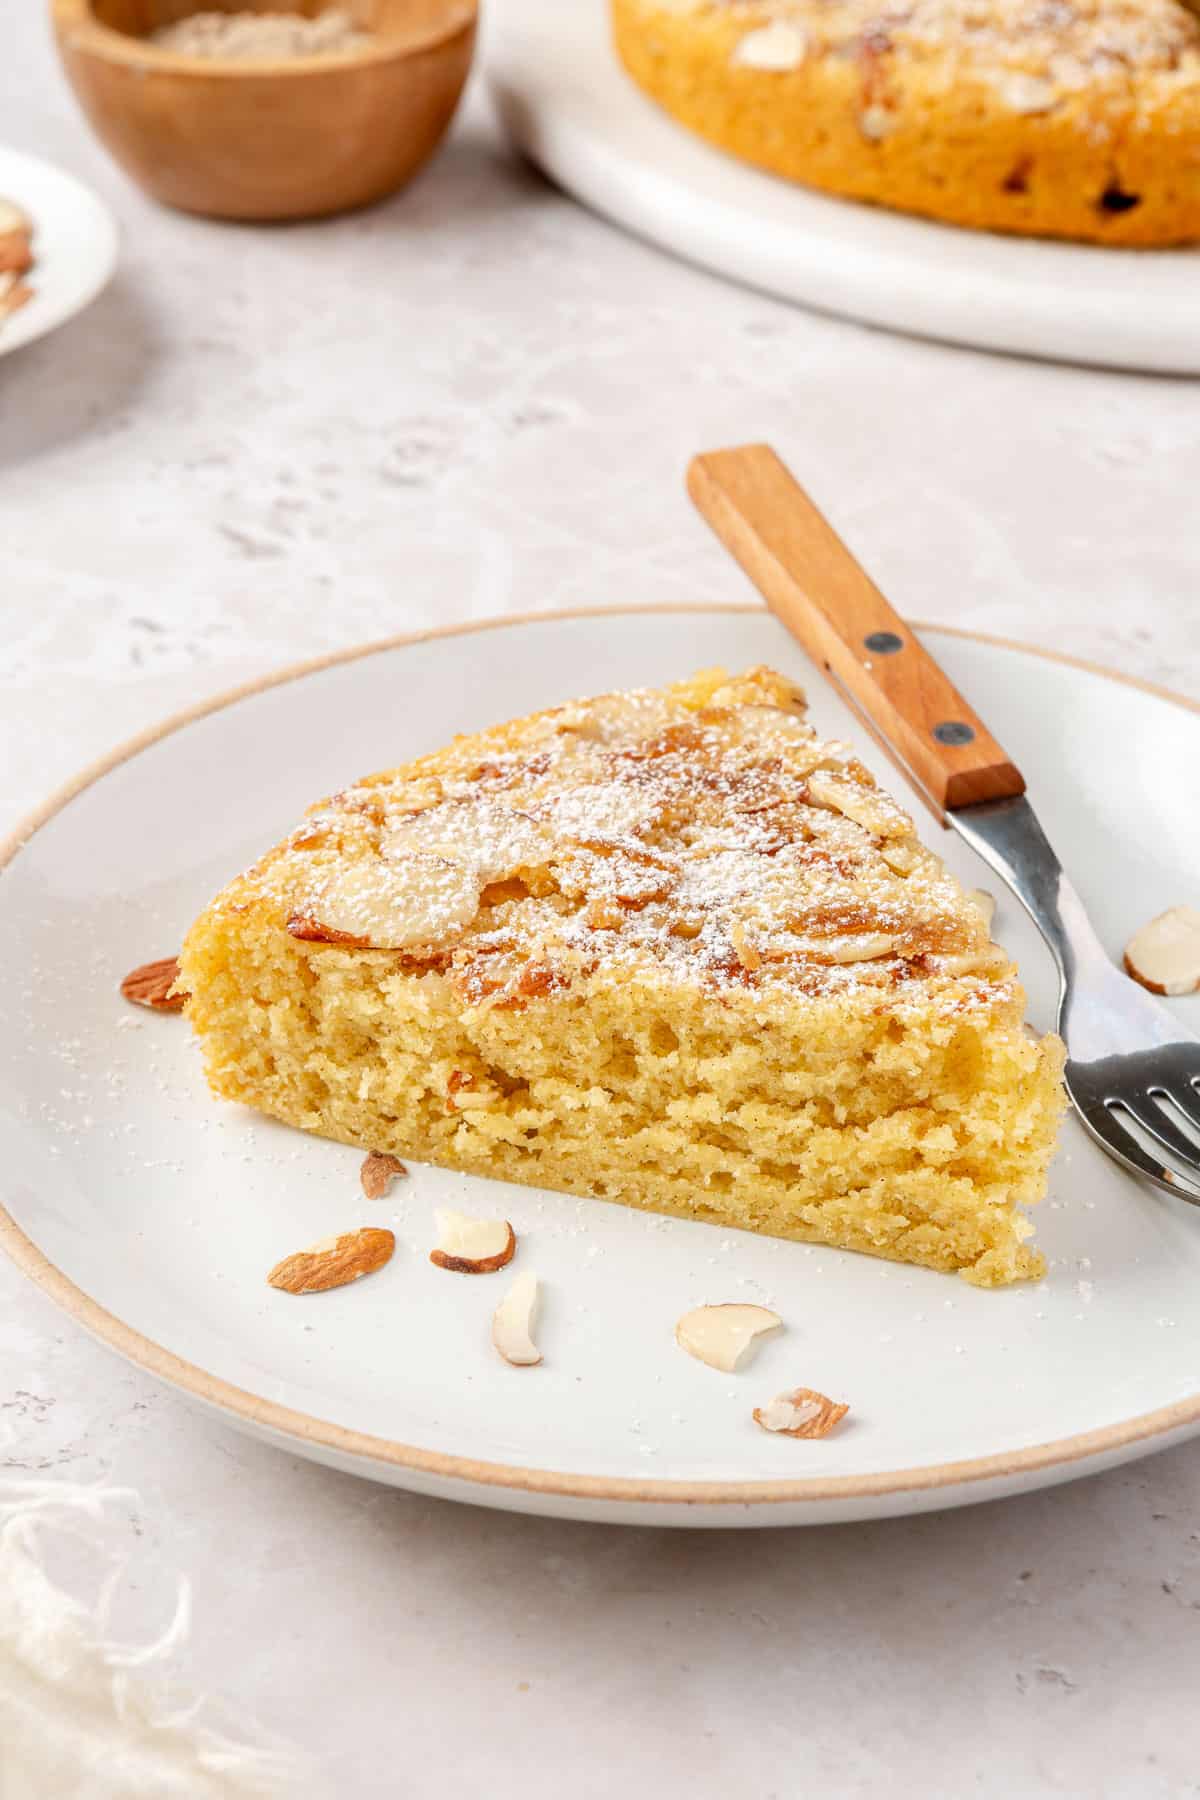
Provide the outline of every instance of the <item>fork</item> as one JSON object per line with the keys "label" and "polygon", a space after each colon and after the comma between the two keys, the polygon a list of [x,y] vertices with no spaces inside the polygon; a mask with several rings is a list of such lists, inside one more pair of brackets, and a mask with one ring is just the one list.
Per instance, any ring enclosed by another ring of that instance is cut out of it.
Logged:
{"label": "fork", "polygon": [[1090,1135],[1123,1167],[1182,1199],[1200,1206],[1200,1040],[1183,1033],[1174,1015],[1112,964],[1029,804],[1022,775],[945,674],[882,595],[775,453],[762,444],[700,454],[688,468],[688,490],[697,507],[764,596],[769,606],[813,658],[944,826],[952,827],[1008,885],[1038,928],[1054,959],[1059,979],[1058,1028],[1068,1047],[1065,1083],[1071,1102]]}

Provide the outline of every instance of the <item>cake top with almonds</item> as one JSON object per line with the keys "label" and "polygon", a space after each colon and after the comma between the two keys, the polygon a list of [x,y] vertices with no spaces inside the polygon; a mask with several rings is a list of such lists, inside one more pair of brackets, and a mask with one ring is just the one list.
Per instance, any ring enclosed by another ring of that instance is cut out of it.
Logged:
{"label": "cake top with almonds", "polygon": [[[854,50],[881,53],[897,48],[913,53],[948,53],[981,66],[1005,65],[1042,76],[1064,91],[1091,86],[1099,76],[1127,79],[1131,70],[1181,72],[1194,81],[1200,65],[1200,22],[1196,0],[719,0],[721,9],[746,18],[747,28],[768,28],[775,20],[796,36],[794,65],[807,54],[844,54]],[[764,41],[762,67],[788,67],[782,32],[773,47]],[[663,10],[701,13],[714,11],[712,0],[663,0]]]}
{"label": "cake top with almonds", "polygon": [[1006,955],[991,943],[983,912],[917,837],[911,820],[843,743],[821,741],[808,723],[803,694],[774,671],[758,668],[735,677],[710,670],[666,689],[615,693],[562,706],[452,743],[441,752],[366,779],[315,807],[293,834],[218,898],[217,907],[265,909],[272,924],[309,945],[390,954],[404,969],[449,978],[469,1004],[516,1008],[588,978],[675,980],[758,994],[780,989],[813,997],[853,992],[897,1004],[936,992],[947,1007],[1012,1004],[1014,972]]}

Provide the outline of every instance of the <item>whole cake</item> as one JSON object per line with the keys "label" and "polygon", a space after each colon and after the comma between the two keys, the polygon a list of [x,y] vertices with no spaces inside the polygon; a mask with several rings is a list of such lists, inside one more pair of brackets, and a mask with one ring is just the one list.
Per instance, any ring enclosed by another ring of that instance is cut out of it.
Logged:
{"label": "whole cake", "polygon": [[1200,0],[611,0],[617,50],[633,79],[679,121],[735,156],[815,188],[971,227],[1133,246],[1160,246],[1200,240]]}
{"label": "whole cake", "polygon": [[1041,1272],[1020,1204],[1041,1198],[1062,1106],[1060,1041],[1026,1033],[1021,989],[1009,957],[991,942],[985,916],[845,745],[820,741],[806,721],[803,697],[782,676],[759,668],[736,678],[710,671],[666,689],[605,695],[506,724],[353,786],[316,807],[287,839],[218,895],[189,931],[180,978],[214,1090],[307,1130],[379,1151],[750,1230],[870,1252],[996,1285]]}

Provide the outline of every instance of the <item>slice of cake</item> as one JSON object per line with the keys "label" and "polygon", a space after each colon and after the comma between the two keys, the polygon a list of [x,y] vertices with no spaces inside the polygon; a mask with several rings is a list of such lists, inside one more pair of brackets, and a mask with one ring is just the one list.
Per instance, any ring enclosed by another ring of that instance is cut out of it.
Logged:
{"label": "slice of cake", "polygon": [[980,911],[846,745],[819,741],[806,720],[803,696],[781,676],[761,668],[735,678],[714,670],[663,690],[609,694],[503,725],[337,793],[211,903],[187,935],[181,973],[213,1090],[307,1130],[378,1151],[774,1235],[850,1248],[1001,1284],[1041,1272],[1020,1205],[1041,1198],[1062,1106],[1060,1041],[1027,1034],[1019,979]]}

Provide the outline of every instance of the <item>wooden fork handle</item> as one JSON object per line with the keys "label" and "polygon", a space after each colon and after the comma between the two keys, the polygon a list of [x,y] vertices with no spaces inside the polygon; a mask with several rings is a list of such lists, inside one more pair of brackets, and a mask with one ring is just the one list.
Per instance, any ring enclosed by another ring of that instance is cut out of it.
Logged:
{"label": "wooden fork handle", "polygon": [[753,445],[697,455],[688,469],[688,490],[697,507],[764,596],[770,607],[822,668],[833,675],[855,707],[938,817],[973,803],[1018,795],[1026,788],[1019,771],[944,673],[880,592],[776,454],[766,445]]}

